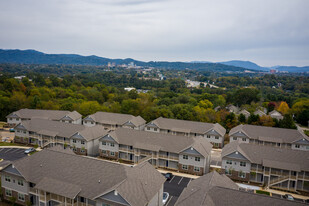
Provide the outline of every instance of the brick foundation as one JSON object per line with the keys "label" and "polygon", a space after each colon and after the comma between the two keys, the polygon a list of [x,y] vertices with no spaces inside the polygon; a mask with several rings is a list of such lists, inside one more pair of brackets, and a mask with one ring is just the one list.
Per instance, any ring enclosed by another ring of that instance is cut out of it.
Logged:
{"label": "brick foundation", "polygon": [[119,153],[117,152],[116,151],[114,156],[110,155],[110,151],[106,150],[106,151],[105,155],[102,151],[103,150],[99,150],[99,153],[100,157],[109,159],[118,160],[119,159],[118,156],[119,158]]}
{"label": "brick foundation", "polygon": [[178,168],[179,172],[190,174],[202,176],[204,172],[204,168],[200,167],[200,171],[198,172],[194,171],[194,166],[188,165],[188,170],[186,170],[182,169],[182,164],[178,164]]}
{"label": "brick foundation", "polygon": [[[18,199],[18,192],[17,192],[13,190],[12,191],[12,197],[15,197],[16,198],[16,202],[14,203],[18,203],[17,204],[26,206],[27,205],[26,203],[30,201],[29,196],[30,195],[25,195],[25,200],[24,202],[19,200]],[[11,201],[10,199],[11,197],[6,196],[5,190],[6,189],[2,187],[1,190],[2,190],[3,198],[8,201],[10,202]]]}
{"label": "brick foundation", "polygon": [[[228,177],[234,180],[242,181],[247,182],[251,181],[250,180],[250,173],[245,173],[245,178],[243,178],[239,177],[239,171],[232,171],[232,175],[226,174]],[[225,174],[225,169],[221,169],[221,173],[220,171],[221,174]]]}
{"label": "brick foundation", "polygon": [[84,152],[81,152],[81,148],[76,148],[75,152],[74,150],[73,150],[75,154],[82,155],[87,155],[87,149],[84,149]]}

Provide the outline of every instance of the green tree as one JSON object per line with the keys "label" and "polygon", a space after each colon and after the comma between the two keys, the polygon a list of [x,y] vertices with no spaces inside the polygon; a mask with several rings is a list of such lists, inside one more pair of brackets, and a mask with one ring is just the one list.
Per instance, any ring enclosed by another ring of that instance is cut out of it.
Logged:
{"label": "green tree", "polygon": [[279,127],[281,128],[285,128],[296,129],[296,127],[291,115],[287,114],[285,114],[283,119],[279,121]]}
{"label": "green tree", "polygon": [[246,116],[244,114],[240,114],[238,118],[238,121],[241,123],[246,123]]}

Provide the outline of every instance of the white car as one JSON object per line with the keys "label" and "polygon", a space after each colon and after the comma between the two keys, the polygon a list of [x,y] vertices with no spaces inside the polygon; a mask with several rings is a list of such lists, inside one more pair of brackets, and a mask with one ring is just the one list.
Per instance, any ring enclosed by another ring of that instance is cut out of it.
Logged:
{"label": "white car", "polygon": [[169,193],[165,192],[163,192],[163,205],[165,205],[166,204],[169,197]]}
{"label": "white car", "polygon": [[23,152],[26,154],[28,154],[35,151],[35,149],[34,148],[31,148],[27,149]]}

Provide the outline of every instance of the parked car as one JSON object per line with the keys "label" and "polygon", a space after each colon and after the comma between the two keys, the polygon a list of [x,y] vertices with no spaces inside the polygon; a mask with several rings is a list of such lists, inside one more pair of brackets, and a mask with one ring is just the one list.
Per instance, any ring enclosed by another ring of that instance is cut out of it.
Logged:
{"label": "parked car", "polygon": [[167,181],[171,180],[173,176],[173,174],[171,173],[167,173],[164,175]]}
{"label": "parked car", "polygon": [[163,192],[163,205],[165,205],[166,204],[169,197],[169,193],[165,192]]}
{"label": "parked car", "polygon": [[10,132],[15,132],[14,128],[10,128],[9,131]]}
{"label": "parked car", "polygon": [[285,199],[293,201],[294,199],[294,197],[293,196],[289,194],[285,194],[284,197]]}
{"label": "parked car", "polygon": [[30,148],[25,150],[24,153],[27,154],[28,154],[35,151],[35,148],[31,148],[33,147]]}

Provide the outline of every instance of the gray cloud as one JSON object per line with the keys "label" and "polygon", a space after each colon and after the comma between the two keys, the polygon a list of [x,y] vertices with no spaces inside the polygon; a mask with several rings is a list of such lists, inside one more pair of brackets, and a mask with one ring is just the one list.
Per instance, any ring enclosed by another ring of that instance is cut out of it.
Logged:
{"label": "gray cloud", "polygon": [[209,0],[73,0],[9,0],[0,0],[0,48],[36,49],[48,53],[77,53],[85,55],[93,54],[111,58],[124,58],[129,57],[141,60],[148,60],[189,61],[193,60],[222,61],[234,59],[249,60],[264,66],[279,65],[309,65],[309,15],[307,11],[309,7],[309,0],[274,0],[270,1],[262,0],[236,0],[232,1],[226,0],[213,1]]}

